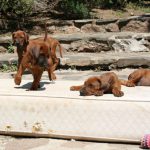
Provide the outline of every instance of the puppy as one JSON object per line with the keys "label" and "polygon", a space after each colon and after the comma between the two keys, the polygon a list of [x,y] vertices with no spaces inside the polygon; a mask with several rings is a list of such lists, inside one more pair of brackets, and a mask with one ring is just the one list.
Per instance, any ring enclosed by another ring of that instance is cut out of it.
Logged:
{"label": "puppy", "polygon": [[128,77],[128,81],[122,80],[121,79],[121,84],[129,87],[140,86],[150,86],[150,69],[140,69],[136,70],[129,75]]}
{"label": "puppy", "polygon": [[[12,36],[13,44],[17,46],[18,62],[18,70],[21,63],[24,53],[26,53],[27,49],[34,49],[32,48],[35,47],[37,48],[34,48],[35,49],[41,50],[40,49],[38,46],[39,45],[44,42],[47,45],[48,49],[45,49],[46,50],[44,53],[44,49],[39,54],[39,51],[33,51],[37,54],[35,55],[39,55],[38,57],[39,61],[39,65],[41,64],[40,60],[44,61],[42,60],[46,61],[44,62],[45,66],[47,62],[48,63],[51,64],[49,69],[47,68],[46,70],[48,71],[48,75],[50,80],[55,80],[56,78],[56,74],[55,76],[54,72],[56,68],[56,66],[53,62],[51,50],[51,48],[47,42],[46,43],[47,39],[47,29],[45,32],[45,37],[41,40],[29,40],[29,36],[23,31],[19,30],[15,32],[13,32]],[[37,45],[37,47],[36,46],[34,45]],[[35,59],[34,60],[35,62]],[[30,69],[31,71],[31,68]]]}
{"label": "puppy", "polygon": [[19,67],[19,66],[21,62],[24,52],[26,52],[26,48],[29,43],[29,38],[28,34],[23,31],[19,30],[17,31],[12,33],[12,37],[13,45],[15,45],[17,48],[18,62],[18,69]]}
{"label": "puppy", "polygon": [[29,43],[26,49],[26,51],[23,56],[22,60],[19,66],[17,73],[14,78],[15,84],[20,85],[21,81],[22,75],[26,68],[28,68],[31,72],[33,76],[33,80],[34,78],[32,85],[29,90],[37,90],[40,86],[40,81],[43,71],[46,70],[49,72],[50,78],[55,78],[52,76],[54,76],[51,68],[52,64],[52,60],[50,56],[49,58],[49,54],[48,52],[49,48],[45,42],[37,42],[29,41]]}
{"label": "puppy", "polygon": [[[53,71],[55,71],[60,61],[58,57],[56,55],[56,49],[58,46],[59,50],[61,59],[63,57],[62,54],[62,48],[58,40],[55,39],[51,37],[47,37],[47,39],[45,41],[48,45],[50,49],[51,56],[53,61],[53,65],[52,68],[53,66]],[[33,40],[39,41],[43,41],[45,39],[43,38],[37,38]]]}
{"label": "puppy", "polygon": [[124,94],[121,90],[121,83],[116,74],[112,72],[108,72],[110,73],[105,73],[100,76],[92,77],[88,78],[84,83],[83,85],[78,86],[74,86],[70,87],[70,90],[73,91],[78,91],[80,92],[80,96],[91,96],[89,95],[101,96],[105,93],[113,93],[114,96],[119,97],[123,96]]}

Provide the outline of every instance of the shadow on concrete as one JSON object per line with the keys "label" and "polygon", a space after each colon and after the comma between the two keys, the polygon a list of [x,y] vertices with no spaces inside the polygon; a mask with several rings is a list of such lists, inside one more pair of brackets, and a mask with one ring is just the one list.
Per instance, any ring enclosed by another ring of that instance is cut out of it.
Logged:
{"label": "shadow on concrete", "polygon": [[[40,89],[39,87],[37,91],[42,91],[46,89],[44,86],[46,84],[55,84],[55,82],[53,81],[49,82],[40,82]],[[24,89],[29,90],[32,84],[32,82],[29,82],[23,85],[18,87],[14,87],[14,88],[19,89]]]}

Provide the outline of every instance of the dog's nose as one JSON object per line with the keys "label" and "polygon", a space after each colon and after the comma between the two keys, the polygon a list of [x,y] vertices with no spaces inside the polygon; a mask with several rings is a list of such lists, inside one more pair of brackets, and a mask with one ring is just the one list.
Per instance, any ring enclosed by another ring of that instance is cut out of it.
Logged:
{"label": "dog's nose", "polygon": [[82,89],[80,92],[80,96],[85,96],[84,92],[83,91]]}
{"label": "dog's nose", "polygon": [[15,40],[14,43],[14,45],[19,45],[20,44],[18,40]]}

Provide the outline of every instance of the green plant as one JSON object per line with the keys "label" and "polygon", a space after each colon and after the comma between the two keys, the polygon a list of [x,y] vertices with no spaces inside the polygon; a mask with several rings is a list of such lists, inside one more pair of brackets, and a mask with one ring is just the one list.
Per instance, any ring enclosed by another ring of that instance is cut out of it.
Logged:
{"label": "green plant", "polygon": [[7,17],[21,17],[19,18],[27,16],[31,13],[33,5],[34,0],[1,0],[0,3],[0,9],[3,15]]}
{"label": "green plant", "polygon": [[14,53],[14,48],[11,41],[10,43],[9,41],[9,47],[8,45],[7,52],[10,53]]}
{"label": "green plant", "polygon": [[88,18],[89,16],[89,10],[86,3],[85,5],[82,1],[78,0],[77,1],[75,0],[65,0],[63,1],[62,1],[61,5],[61,9],[64,11],[66,18],[79,19]]}
{"label": "green plant", "polygon": [[10,65],[6,64],[2,64],[2,67],[0,69],[1,72],[8,72],[17,71],[17,65],[15,64]]}
{"label": "green plant", "polygon": [[145,13],[149,13],[150,11],[150,7],[142,6],[144,5],[140,4],[130,2],[127,4],[127,8],[132,9],[133,9],[145,12]]}

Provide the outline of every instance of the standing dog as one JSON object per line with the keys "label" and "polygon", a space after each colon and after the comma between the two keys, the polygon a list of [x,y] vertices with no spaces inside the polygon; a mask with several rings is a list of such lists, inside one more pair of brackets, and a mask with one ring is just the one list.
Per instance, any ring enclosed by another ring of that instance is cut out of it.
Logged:
{"label": "standing dog", "polygon": [[150,86],[150,69],[140,69],[136,70],[129,75],[128,77],[128,81],[123,81],[122,79],[122,84],[129,87],[140,86]]}
{"label": "standing dog", "polygon": [[15,78],[14,80],[17,85],[20,85],[21,81],[21,79],[22,75],[26,68],[28,68],[31,72],[33,76],[34,81],[33,82],[31,87],[30,90],[37,90],[40,84],[40,80],[43,72],[45,70],[47,70],[50,77],[48,78],[52,79],[55,78],[55,74],[53,72],[52,67],[53,63],[52,62],[52,58],[50,57],[49,50],[49,46],[43,41],[44,42],[30,41],[29,42],[26,48],[22,57],[22,59],[18,68],[17,75],[16,73]]}
{"label": "standing dog", "polygon": [[53,73],[54,69],[53,63],[52,59],[49,45],[45,42],[47,39],[47,31],[45,32],[45,36],[43,40],[42,41],[34,40],[29,40],[29,38],[27,34],[23,31],[19,30],[19,31],[13,33],[12,36],[14,44],[17,46],[18,62],[18,70],[14,80],[17,85],[20,85],[21,81],[21,78],[24,71],[27,67],[30,70],[33,75],[34,80],[30,89],[31,90],[37,90],[37,89],[39,86],[39,84],[43,71],[46,70],[48,71],[49,79],[51,80],[55,80],[56,78],[55,74]]}
{"label": "standing dog", "polygon": [[120,97],[124,95],[124,94],[121,90],[121,83],[116,74],[112,72],[110,72],[108,73],[102,74],[101,76],[91,77],[86,80],[83,85],[78,86],[74,86],[70,87],[70,90],[75,91],[80,91],[80,96],[91,96],[89,95],[101,96],[105,93],[112,93],[115,95],[113,96]]}
{"label": "standing dog", "polygon": [[[51,70],[54,72],[59,63],[59,58],[57,58],[56,53],[56,49],[58,45],[60,54],[61,58],[62,56],[62,48],[58,40],[55,39],[51,37],[47,37],[47,29],[45,24],[45,37],[43,38],[38,38],[31,40],[30,41],[40,42],[38,43],[45,41],[47,44],[49,48],[49,52],[51,56],[53,63]],[[23,31],[19,30],[15,32],[13,32],[12,36],[13,44],[17,46],[18,62],[18,69],[21,62],[23,55],[26,50],[27,45],[29,44],[29,36]],[[57,79],[56,78],[56,76],[54,77],[53,75],[53,80]],[[50,75],[49,76],[50,78]]]}

